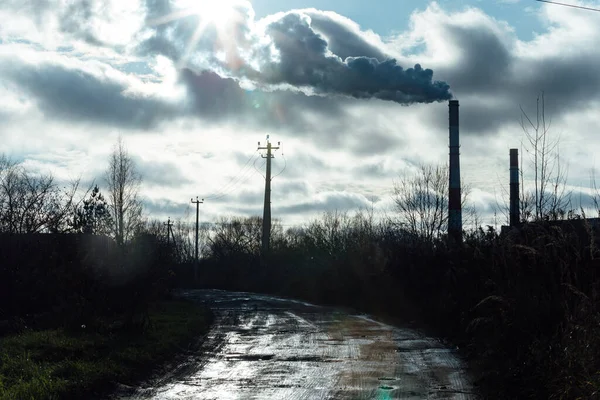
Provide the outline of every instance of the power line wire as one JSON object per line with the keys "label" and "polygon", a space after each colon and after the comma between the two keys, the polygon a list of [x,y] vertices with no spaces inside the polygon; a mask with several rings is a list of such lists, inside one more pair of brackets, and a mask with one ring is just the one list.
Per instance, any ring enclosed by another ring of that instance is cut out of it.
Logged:
{"label": "power line wire", "polygon": [[217,191],[210,195],[204,198],[209,199],[214,199],[218,197],[220,198],[224,193],[228,191],[231,186],[235,186],[239,180],[247,171],[247,169],[251,161],[257,156],[256,152],[251,155],[251,156],[246,162],[243,167],[239,170],[238,174],[234,176],[224,185],[220,187]]}
{"label": "power line wire", "polygon": [[219,190],[210,195],[204,198],[208,200],[213,200],[221,198],[230,191],[230,189],[235,187],[235,185],[252,169],[246,170],[249,166],[251,161],[256,158],[256,160],[259,154],[256,150],[252,155],[246,162],[242,168],[238,173],[238,174],[230,179],[227,184],[223,185]]}
{"label": "power line wire", "polygon": [[[256,161],[258,161],[258,159],[254,161],[253,166],[256,171],[262,176],[266,179],[266,176],[257,168],[256,167]],[[263,164],[261,165],[261,169],[265,166],[266,162],[267,161],[263,161]]]}
{"label": "power line wire", "polygon": [[[245,182],[250,176],[253,172],[252,169],[248,169],[245,173],[240,176],[239,177],[234,183],[232,187],[231,185],[226,191],[222,192],[219,194],[212,197],[211,196],[211,200],[217,200],[222,198],[227,195],[231,194],[237,190],[241,186],[238,184]],[[258,158],[253,162],[255,163],[258,159]]]}
{"label": "power line wire", "polygon": [[592,11],[600,12],[600,9],[596,8],[582,6],[557,2],[546,0],[537,0],[535,1],[546,3],[564,6],[574,8]]}
{"label": "power line wire", "polygon": [[273,176],[272,180],[282,174],[285,170],[287,166],[287,161],[285,157],[283,151],[282,153],[282,157],[284,160],[284,166],[282,170],[279,173],[274,176]]}
{"label": "power line wire", "polygon": [[206,198],[212,198],[212,197],[220,195],[225,189],[226,188],[230,186],[234,181],[236,179],[245,171],[249,164],[254,158],[256,156],[256,152],[254,152],[247,160],[245,164],[243,166],[238,172],[238,174],[230,178],[228,182],[221,186],[219,189],[209,196],[205,197]]}

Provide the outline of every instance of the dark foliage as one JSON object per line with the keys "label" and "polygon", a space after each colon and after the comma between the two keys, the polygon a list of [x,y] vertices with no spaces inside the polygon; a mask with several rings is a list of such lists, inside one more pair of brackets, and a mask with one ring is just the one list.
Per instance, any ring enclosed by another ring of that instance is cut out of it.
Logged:
{"label": "dark foliage", "polygon": [[303,228],[273,235],[273,251],[266,264],[261,264],[252,228],[247,235],[230,235],[211,242],[211,248],[200,268],[203,285],[231,289],[267,292],[306,299],[314,302],[350,306],[384,317],[418,321],[432,331],[458,345],[470,360],[483,391],[490,398],[521,398],[544,399],[589,398],[600,393],[600,281],[600,264],[593,231],[583,220],[558,223],[528,224],[501,237],[492,229],[475,231],[466,235],[464,245],[459,248],[448,247],[443,240],[433,241],[410,234],[391,223],[374,224],[372,216],[363,214],[351,218],[342,214],[328,214],[320,221],[312,222]]}
{"label": "dark foliage", "polygon": [[82,204],[76,207],[69,222],[72,232],[79,233],[102,235],[108,235],[111,231],[111,227],[113,223],[108,204],[96,184],[92,190],[88,198],[83,200]]}
{"label": "dark foliage", "polygon": [[105,236],[82,234],[5,234],[0,236],[0,321],[4,321],[5,331],[13,331],[25,326],[38,329],[61,327],[80,329],[82,325],[89,329],[110,329],[114,328],[143,329],[149,322],[147,318],[147,308],[151,302],[165,296],[171,286],[171,252],[164,241],[152,235],[140,235],[125,246],[120,247],[111,239]]}

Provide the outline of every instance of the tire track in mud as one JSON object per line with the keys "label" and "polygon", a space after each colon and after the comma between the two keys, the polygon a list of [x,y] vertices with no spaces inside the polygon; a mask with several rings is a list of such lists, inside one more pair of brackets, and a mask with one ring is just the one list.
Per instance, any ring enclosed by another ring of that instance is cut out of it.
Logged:
{"label": "tire track in mud", "polygon": [[476,398],[463,365],[454,352],[433,339],[424,337],[414,330],[391,327],[364,316],[346,314],[332,309],[314,306],[303,302],[247,293],[198,290],[182,292],[182,296],[210,305],[215,314],[215,321],[198,352],[189,357],[158,377],[133,390],[121,391],[112,399],[288,399],[292,400],[311,399],[454,399],[467,400]]}

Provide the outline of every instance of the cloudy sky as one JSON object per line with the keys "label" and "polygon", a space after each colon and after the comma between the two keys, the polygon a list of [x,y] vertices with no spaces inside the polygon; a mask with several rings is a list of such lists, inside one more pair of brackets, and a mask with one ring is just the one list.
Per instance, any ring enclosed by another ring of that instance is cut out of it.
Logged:
{"label": "cloudy sky", "polygon": [[[520,106],[534,114],[537,95],[544,90],[547,116],[552,119],[551,134],[560,136],[561,155],[568,168],[569,185],[576,193],[588,191],[590,170],[596,167],[600,128],[600,49],[600,13],[527,0],[376,0],[257,0],[251,1],[151,0],[3,0],[0,10],[0,151],[35,171],[51,172],[60,180],[76,178],[101,182],[113,144],[121,134],[144,178],[142,190],[148,215],[159,218],[184,218],[190,211],[190,197],[205,197],[201,219],[208,221],[223,215],[262,215],[264,161],[257,149],[257,142],[282,142],[273,162],[272,215],[291,226],[328,210],[389,209],[391,191],[395,177],[422,163],[448,163],[448,98],[460,100],[461,165],[463,181],[472,187],[472,200],[489,223],[495,203],[507,200],[509,148],[520,147],[523,132],[519,125]],[[600,7],[600,1],[568,1],[572,4]]]}

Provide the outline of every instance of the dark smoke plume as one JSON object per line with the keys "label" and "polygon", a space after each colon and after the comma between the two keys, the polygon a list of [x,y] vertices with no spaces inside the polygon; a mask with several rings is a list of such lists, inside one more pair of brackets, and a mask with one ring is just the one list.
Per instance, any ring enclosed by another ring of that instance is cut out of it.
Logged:
{"label": "dark smoke plume", "polygon": [[276,54],[263,53],[263,66],[259,75],[261,79],[270,84],[288,84],[298,87],[307,87],[320,94],[331,94],[351,96],[357,98],[375,98],[394,101],[402,104],[425,103],[452,99],[448,83],[433,80],[433,70],[424,69],[418,64],[411,68],[405,69],[398,65],[395,59],[379,60],[362,56],[348,57],[344,60],[329,51],[327,41],[312,29],[309,17],[292,11],[280,19],[268,25],[266,31],[271,38],[277,51]]}

